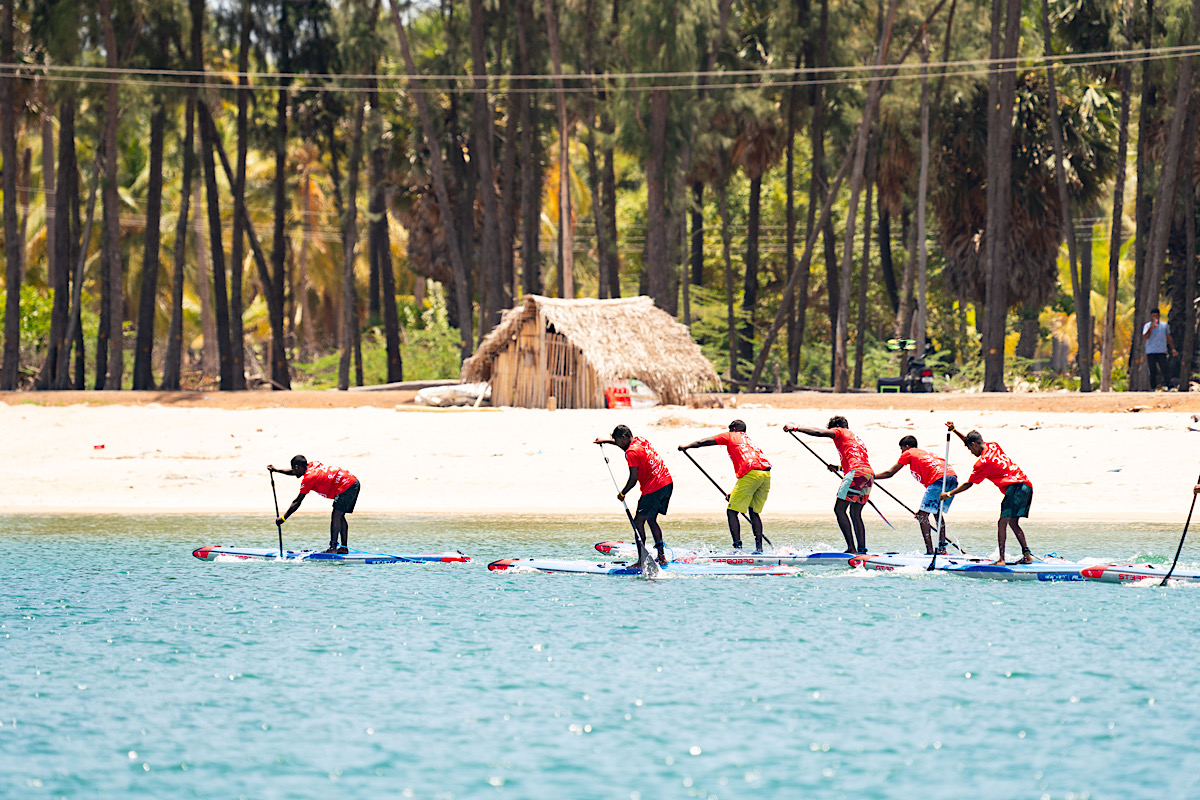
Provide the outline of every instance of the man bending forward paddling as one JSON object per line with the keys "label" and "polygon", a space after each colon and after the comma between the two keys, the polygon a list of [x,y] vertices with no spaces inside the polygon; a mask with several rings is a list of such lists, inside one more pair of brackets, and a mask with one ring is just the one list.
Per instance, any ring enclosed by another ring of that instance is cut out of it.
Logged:
{"label": "man bending forward paddling", "polygon": [[933,555],[930,514],[940,517],[940,533],[937,554],[946,554],[946,534],[945,515],[952,503],[950,499],[938,500],[942,490],[951,491],[958,486],[958,478],[953,469],[948,467],[945,460],[918,447],[916,437],[907,434],[899,440],[901,454],[897,462],[890,468],[876,474],[876,481],[892,477],[905,465],[909,466],[911,473],[925,488],[920,507],[916,515],[925,543],[927,555]]}
{"label": "man bending forward paddling", "polygon": [[666,562],[662,532],[657,520],[658,515],[666,515],[673,488],[673,480],[664,462],[646,439],[633,436],[631,431],[626,425],[619,425],[614,428],[611,439],[594,439],[597,444],[614,444],[624,451],[629,470],[628,481],[618,495],[618,499],[623,502],[625,497],[635,484],[640,483],[641,494],[634,519],[634,527],[644,542],[647,523],[654,537],[658,563],[665,566]]}
{"label": "man bending forward paddling", "polygon": [[[812,428],[790,425],[784,425],[785,432],[796,432],[812,436],[832,438],[840,457],[842,480],[837,493],[834,510],[841,531],[845,540],[847,552],[862,554],[867,553],[865,541],[865,528],[862,518],[863,507],[868,501],[875,477],[869,461],[867,450],[861,439],[849,429],[848,422],[844,416],[837,415],[830,418],[826,428]],[[831,464],[827,466],[831,472],[838,473],[838,467]]]}
{"label": "man bending forward paddling", "polygon": [[993,442],[984,442],[982,435],[976,430],[964,435],[955,428],[953,422],[946,422],[947,428],[958,436],[977,459],[967,483],[940,495],[943,500],[951,498],[986,480],[991,480],[1004,495],[1001,506],[997,532],[998,538],[999,557],[995,564],[1005,565],[1006,526],[1011,527],[1022,548],[1022,558],[1016,563],[1025,564],[1032,563],[1033,558],[1024,533],[1019,524],[1019,518],[1028,517],[1033,493],[1032,483],[1022,470]]}
{"label": "man bending forward paddling", "polygon": [[348,554],[348,522],[345,515],[353,512],[360,489],[360,483],[356,477],[344,469],[324,465],[316,461],[309,463],[302,454],[291,458],[291,470],[280,470],[268,465],[268,471],[300,478],[301,482],[299,493],[284,514],[276,522],[281,525],[298,510],[306,494],[312,491],[334,501],[330,526],[330,543],[326,553]]}
{"label": "man bending forward paddling", "polygon": [[707,446],[724,445],[733,464],[737,481],[732,493],[726,496],[728,503],[727,518],[734,549],[742,549],[738,514],[747,513],[755,538],[756,552],[761,552],[763,540],[763,525],[760,514],[765,504],[770,488],[770,475],[771,465],[762,452],[754,445],[746,434],[746,424],[741,420],[735,420],[729,424],[729,432],[679,446],[680,451]]}

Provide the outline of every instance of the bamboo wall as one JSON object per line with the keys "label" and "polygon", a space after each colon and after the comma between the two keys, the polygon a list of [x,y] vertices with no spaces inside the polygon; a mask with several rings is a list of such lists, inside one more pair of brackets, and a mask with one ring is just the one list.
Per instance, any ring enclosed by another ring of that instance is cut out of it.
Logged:
{"label": "bamboo wall", "polygon": [[491,405],[538,408],[547,408],[550,396],[556,398],[556,408],[600,408],[604,406],[603,387],[580,349],[562,335],[547,331],[545,319],[539,314],[523,321],[515,338],[493,358],[491,373]]}

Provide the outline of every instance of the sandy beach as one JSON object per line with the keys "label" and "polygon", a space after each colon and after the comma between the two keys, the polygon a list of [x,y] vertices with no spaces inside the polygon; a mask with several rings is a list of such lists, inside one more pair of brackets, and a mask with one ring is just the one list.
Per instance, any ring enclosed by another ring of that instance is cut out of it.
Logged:
{"label": "sandy beach", "polygon": [[[350,469],[364,484],[357,512],[620,514],[608,473],[594,440],[622,422],[650,440],[666,460],[676,482],[672,514],[720,514],[724,500],[676,446],[724,429],[731,419],[741,418],[775,467],[766,515],[808,516],[829,514],[836,483],[819,462],[781,429],[786,422],[821,427],[832,413],[843,413],[866,442],[877,471],[894,464],[900,436],[912,433],[926,448],[942,453],[946,418],[998,442],[1035,483],[1033,517],[1170,521],[1185,517],[1200,460],[1200,426],[1200,394],[1020,395],[939,394],[926,396],[801,394],[722,397],[725,408],[662,407],[634,410],[425,409],[411,404],[411,393],[375,392],[232,393],[61,393],[0,395],[0,423],[10,455],[0,469],[0,501],[9,513],[272,512],[267,463],[283,467],[295,453]],[[963,519],[994,519],[1001,495],[987,483],[956,501],[954,514]],[[733,472],[721,447],[693,452],[719,482],[731,487]],[[919,500],[919,487],[906,470],[882,485],[913,506]],[[973,458],[956,440],[951,447],[951,463],[965,476]],[[297,480],[276,476],[281,505],[295,495]],[[817,439],[810,445],[827,460],[837,460],[830,440]],[[326,513],[328,500],[309,498],[301,513]],[[620,481],[623,466],[619,450],[606,447]],[[877,490],[876,499],[895,511],[899,508]]]}

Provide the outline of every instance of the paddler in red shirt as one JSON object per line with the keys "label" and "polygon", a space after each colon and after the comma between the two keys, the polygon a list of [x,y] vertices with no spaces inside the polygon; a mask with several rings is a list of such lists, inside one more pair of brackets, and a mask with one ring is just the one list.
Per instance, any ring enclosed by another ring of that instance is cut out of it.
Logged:
{"label": "paddler in red shirt", "polygon": [[763,525],[760,515],[770,490],[770,475],[771,465],[761,450],[754,445],[746,433],[746,424],[741,420],[734,420],[729,424],[727,432],[679,446],[680,452],[693,448],[720,445],[725,446],[734,468],[737,481],[733,490],[726,498],[728,502],[727,519],[734,549],[742,549],[739,514],[747,514],[754,534],[757,553],[762,551],[763,535]]}
{"label": "paddler in red shirt", "polygon": [[[865,540],[865,527],[862,518],[863,507],[868,501],[875,476],[869,462],[867,450],[861,439],[849,429],[848,422],[844,416],[832,416],[824,429],[785,425],[784,432],[794,432],[833,439],[840,457],[842,480],[837,493],[834,510],[849,553],[867,554]],[[829,470],[837,474],[839,470],[836,465],[828,465]]]}
{"label": "paddler in red shirt", "polygon": [[944,459],[918,447],[917,439],[911,435],[906,435],[899,440],[901,454],[897,462],[890,468],[875,475],[876,480],[889,479],[907,464],[913,477],[925,487],[920,507],[916,515],[925,542],[927,555],[933,555],[935,551],[932,546],[930,514],[940,515],[940,533],[937,554],[946,554],[946,536],[945,515],[952,503],[952,499],[939,500],[942,490],[949,492],[958,486],[958,478],[954,470],[947,465]]}
{"label": "paddler in red shirt", "polygon": [[333,500],[333,507],[330,526],[330,544],[325,553],[348,554],[348,522],[345,515],[353,512],[360,489],[360,481],[345,469],[324,465],[316,461],[309,463],[303,455],[296,455],[291,460],[291,470],[280,470],[268,465],[268,471],[300,478],[301,482],[299,493],[285,513],[276,520],[280,526],[299,508],[307,493],[312,492]]}
{"label": "paddler in red shirt", "polygon": [[628,481],[617,497],[621,502],[636,483],[640,483],[640,495],[634,518],[634,526],[644,542],[647,523],[653,535],[659,564],[663,565],[667,563],[662,532],[657,520],[658,515],[666,515],[673,488],[673,480],[665,463],[646,439],[634,436],[627,426],[619,425],[614,428],[611,439],[595,439],[596,444],[614,444],[624,451],[629,470]]}
{"label": "paddler in red shirt", "polygon": [[955,428],[953,422],[946,422],[947,429],[958,435],[970,452],[977,458],[968,481],[954,490],[940,494],[943,499],[948,499],[967,490],[985,480],[991,480],[1004,495],[997,527],[999,557],[995,564],[1000,565],[1005,564],[1006,527],[1011,527],[1022,548],[1022,558],[1015,563],[1022,564],[1032,563],[1033,558],[1024,533],[1019,524],[1019,518],[1028,517],[1033,493],[1032,483],[1025,474],[1004,452],[995,442],[985,442],[977,430],[964,435]]}

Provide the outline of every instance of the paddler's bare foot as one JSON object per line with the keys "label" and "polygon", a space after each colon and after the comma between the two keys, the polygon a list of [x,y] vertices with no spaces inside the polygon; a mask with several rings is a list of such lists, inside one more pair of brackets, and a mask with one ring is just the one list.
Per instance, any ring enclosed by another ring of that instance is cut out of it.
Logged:
{"label": "paddler's bare foot", "polygon": [[1020,564],[1029,564],[1033,563],[1033,558],[1031,554],[1025,554],[1020,560],[1015,563]]}
{"label": "paddler's bare foot", "polygon": [[1006,561],[1002,558],[990,563],[993,565],[1001,566],[1006,565]]}

